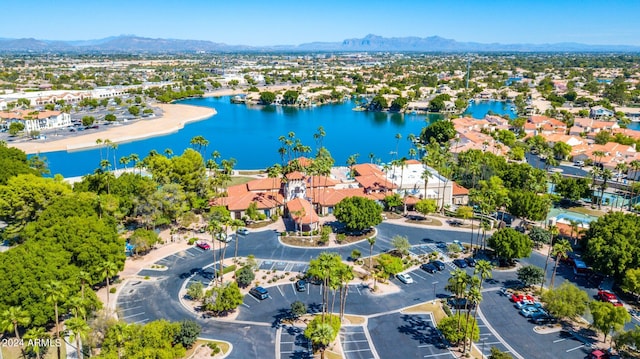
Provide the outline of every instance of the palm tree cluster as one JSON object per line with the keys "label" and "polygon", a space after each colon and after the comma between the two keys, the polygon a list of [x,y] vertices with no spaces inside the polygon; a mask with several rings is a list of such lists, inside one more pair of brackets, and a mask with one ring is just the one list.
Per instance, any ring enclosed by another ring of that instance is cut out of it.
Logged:
{"label": "palm tree cluster", "polygon": [[[322,301],[322,314],[323,320],[330,311],[334,313],[336,295],[336,291],[339,291],[339,319],[343,320],[348,291],[347,288],[349,282],[354,279],[353,267],[343,263],[339,254],[335,253],[323,252],[317,258],[310,261],[308,272],[309,277],[322,282],[323,286]],[[330,295],[329,290],[332,294],[331,305],[331,309],[329,312],[329,300]]]}
{"label": "palm tree cluster", "polygon": [[[452,293],[458,303],[465,299],[466,325],[463,327],[461,322],[463,317],[460,313],[463,309],[459,306],[457,306],[458,321],[457,326],[458,337],[463,337],[463,352],[471,349],[471,345],[468,342],[475,330],[475,326],[479,305],[482,300],[481,290],[483,281],[492,277],[492,266],[490,262],[486,260],[478,260],[474,271],[474,275],[470,276],[467,272],[461,269],[456,269],[452,272],[445,289]],[[471,313],[469,306],[475,306],[471,328],[469,328]]]}

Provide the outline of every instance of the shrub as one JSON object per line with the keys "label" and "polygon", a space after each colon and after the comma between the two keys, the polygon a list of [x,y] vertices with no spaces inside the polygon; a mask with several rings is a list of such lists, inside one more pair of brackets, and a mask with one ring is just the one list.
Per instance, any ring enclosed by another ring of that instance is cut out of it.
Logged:
{"label": "shrub", "polygon": [[116,290],[118,290],[114,287],[112,287],[112,289],[111,287],[109,291],[111,294],[116,293]]}
{"label": "shrub", "polygon": [[188,240],[188,244],[191,245],[195,244],[195,243],[198,239],[194,237],[193,237]]}

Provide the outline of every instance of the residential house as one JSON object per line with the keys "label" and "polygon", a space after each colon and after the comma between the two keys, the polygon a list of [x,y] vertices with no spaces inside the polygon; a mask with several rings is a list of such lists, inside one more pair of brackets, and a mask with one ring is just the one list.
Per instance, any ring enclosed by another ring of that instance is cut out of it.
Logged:
{"label": "residential house", "polygon": [[7,129],[12,122],[23,123],[25,132],[39,131],[70,126],[72,126],[70,114],[57,111],[44,111],[22,110],[15,110],[7,112],[0,112],[0,118]]}
{"label": "residential house", "polygon": [[468,205],[469,201],[469,190],[461,186],[455,182],[452,182],[452,204],[455,205],[463,206]]}
{"label": "residential house", "polygon": [[614,115],[614,112],[602,106],[595,106],[590,108],[590,117],[596,119],[611,117]]}

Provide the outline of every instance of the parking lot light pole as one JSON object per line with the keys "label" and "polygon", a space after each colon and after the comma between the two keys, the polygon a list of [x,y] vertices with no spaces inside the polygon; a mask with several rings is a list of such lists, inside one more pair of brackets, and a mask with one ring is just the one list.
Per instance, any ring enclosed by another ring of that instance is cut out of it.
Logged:
{"label": "parking lot light pole", "polygon": [[432,281],[433,289],[434,299],[435,301],[436,293],[436,284],[440,283],[438,281],[434,281],[433,283]]}

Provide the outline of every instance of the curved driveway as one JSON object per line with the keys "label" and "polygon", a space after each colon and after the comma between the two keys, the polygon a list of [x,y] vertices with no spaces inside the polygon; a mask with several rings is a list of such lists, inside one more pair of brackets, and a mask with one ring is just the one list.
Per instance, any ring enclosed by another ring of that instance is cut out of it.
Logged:
{"label": "curved driveway", "polygon": [[[183,282],[212,262],[212,252],[199,250],[195,247],[166,257],[156,262],[167,266],[167,271],[144,270],[139,273],[140,277],[149,276],[150,280],[130,281],[120,290],[117,302],[120,317],[129,322],[142,323],[159,319],[178,321],[188,318],[197,320],[203,329],[201,336],[229,341],[235,345],[229,358],[271,357],[276,340],[276,328],[278,324],[278,316],[287,311],[292,301],[299,300],[306,302],[311,310],[319,311],[320,297],[320,287],[310,285],[308,293],[297,293],[291,284],[270,288],[271,299],[259,302],[250,296],[246,296],[236,322],[198,318],[180,304],[178,295]],[[451,264],[445,271],[432,275],[420,270],[412,271],[416,282],[412,285],[400,284],[401,292],[383,295],[371,295],[368,290],[360,285],[349,286],[346,311],[351,314],[370,315],[376,316],[397,311],[401,308],[448,295],[444,288],[450,272],[454,268]],[[348,258],[353,249],[358,249],[364,254],[369,254],[369,245],[366,241],[336,248],[293,248],[279,244],[275,231],[262,231],[239,237],[239,256],[254,255],[258,260],[307,262],[323,251],[337,252],[344,258]],[[435,229],[431,227],[413,227],[383,223],[378,226],[377,240],[374,249],[374,255],[392,248],[391,239],[396,235],[406,236],[417,253],[428,253],[435,249],[434,241],[451,242],[455,240],[467,243],[471,234],[467,231],[456,231]],[[496,329],[516,351],[524,353],[527,358],[535,358],[537,353],[530,351],[532,341],[527,337],[537,335],[530,331],[512,330],[512,326],[504,323],[505,314],[493,309],[504,304],[486,305],[493,300],[485,300],[481,308],[489,323],[501,325]],[[515,279],[515,271],[506,272],[494,271],[494,280],[484,283],[485,299],[493,298],[489,293],[497,293],[496,289],[508,281]],[[534,252],[531,257],[522,261],[544,267],[545,258]],[[233,241],[227,250],[227,258],[233,251]],[[521,319],[513,308],[514,319]],[[565,358],[574,358],[568,352]],[[505,301],[507,306],[511,305],[505,297]]]}

